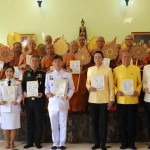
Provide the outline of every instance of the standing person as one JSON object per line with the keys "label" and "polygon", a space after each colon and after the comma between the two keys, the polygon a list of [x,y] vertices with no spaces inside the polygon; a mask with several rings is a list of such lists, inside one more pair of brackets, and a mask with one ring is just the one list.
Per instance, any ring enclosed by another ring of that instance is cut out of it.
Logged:
{"label": "standing person", "polygon": [[55,55],[53,45],[51,44],[46,44],[45,48],[46,54],[42,59],[41,62],[41,68],[46,71],[46,73],[50,71],[50,67],[52,66],[52,59]]}
{"label": "standing person", "polygon": [[[107,137],[107,127],[108,111],[111,107],[113,105],[114,99],[114,90],[113,88],[114,84],[113,80],[112,69],[102,64],[103,59],[104,57],[102,52],[100,51],[96,51],[94,54],[94,58],[95,66],[88,68],[87,79],[86,86],[89,92],[89,99],[92,122],[92,125],[94,137],[94,143],[95,145],[90,149],[97,149],[101,147],[103,149],[101,150],[105,150],[107,149],[105,145],[106,145]],[[102,87],[98,87],[100,83],[100,79],[102,81],[103,79]]]}
{"label": "standing person", "polygon": [[[4,131],[4,134],[6,142],[6,147],[4,148],[8,149],[11,148],[11,149],[15,148],[14,141],[15,141],[16,133],[16,129],[20,128],[20,112],[21,110],[20,103],[22,99],[22,91],[21,84],[19,81],[15,80],[13,76],[14,74],[14,70],[13,66],[6,66],[5,70],[4,70],[6,78],[5,79],[0,81],[0,103],[1,121],[1,127]],[[6,87],[7,86],[15,86],[15,99],[12,101],[6,101],[6,99],[4,99],[4,87]]]}
{"label": "standing person", "polygon": [[136,133],[136,120],[137,112],[138,98],[140,94],[141,87],[142,87],[140,71],[139,67],[130,64],[131,56],[129,51],[123,51],[122,54],[122,65],[119,66],[114,69],[114,79],[115,89],[115,93],[117,97],[117,108],[118,114],[119,126],[121,138],[121,145],[120,149],[125,149],[129,147],[132,149],[136,149],[135,145]]}
{"label": "standing person", "polygon": [[[149,134],[150,137],[150,64],[145,66],[144,65],[143,74],[143,90],[145,93],[144,100],[144,104],[148,119]],[[148,149],[150,149],[150,145],[149,144]]]}
{"label": "standing person", "polygon": [[[66,137],[67,119],[68,112],[69,106],[69,100],[72,96],[74,92],[74,87],[72,78],[72,74],[62,69],[63,63],[63,59],[61,56],[57,55],[55,55],[52,62],[55,69],[51,72],[46,74],[45,89],[45,93],[47,97],[49,100],[48,110],[49,110],[50,121],[51,125],[52,133],[53,147],[52,145],[51,149],[56,149],[58,148],[62,150],[67,148],[65,146]],[[62,80],[63,79],[66,84],[66,86],[64,96],[60,96],[60,97],[55,95],[58,88],[55,88],[55,83],[58,81]]]}
{"label": "standing person", "polygon": [[[33,142],[34,143],[37,148],[42,148],[41,143],[42,134],[43,126],[43,117],[45,105],[45,96],[44,91],[45,87],[44,82],[45,84],[45,72],[44,72],[41,70],[39,68],[40,63],[39,56],[35,55],[34,54],[31,58],[30,62],[31,68],[26,71],[25,72],[23,77],[22,84],[23,94],[25,98],[24,102],[26,115],[27,131],[27,145],[24,146],[24,148],[29,148],[33,146]],[[38,83],[38,96],[36,97],[28,97],[27,92],[27,83],[30,81],[37,81]]]}

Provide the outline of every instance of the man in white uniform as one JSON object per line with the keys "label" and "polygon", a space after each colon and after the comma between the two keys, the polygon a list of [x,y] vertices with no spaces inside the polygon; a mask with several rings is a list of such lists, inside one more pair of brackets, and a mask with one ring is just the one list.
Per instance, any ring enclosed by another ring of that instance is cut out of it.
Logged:
{"label": "man in white uniform", "polygon": [[[61,56],[57,55],[55,55],[52,60],[52,63],[55,69],[53,71],[46,74],[45,87],[45,93],[47,97],[49,100],[48,110],[49,112],[52,133],[53,147],[52,145],[51,149],[56,149],[58,148],[62,150],[67,148],[65,146],[66,136],[67,118],[68,114],[69,104],[69,100],[72,96],[74,92],[74,86],[72,78],[72,74],[62,69],[63,64],[63,60]],[[58,84],[64,84],[65,86],[60,89],[59,90],[60,85]],[[61,94],[61,92],[63,93],[65,94]]]}

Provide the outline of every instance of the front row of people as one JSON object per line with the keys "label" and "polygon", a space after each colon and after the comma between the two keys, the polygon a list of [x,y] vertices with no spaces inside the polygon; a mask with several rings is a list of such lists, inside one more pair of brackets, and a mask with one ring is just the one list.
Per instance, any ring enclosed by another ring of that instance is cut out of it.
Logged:
{"label": "front row of people", "polygon": [[[16,129],[20,127],[20,104],[22,97],[25,106],[27,129],[27,143],[23,148],[29,148],[33,146],[34,143],[37,148],[42,148],[41,143],[43,121],[43,117],[45,102],[45,95],[49,101],[48,110],[51,124],[53,145],[51,149],[66,149],[65,145],[66,137],[67,118],[69,105],[69,100],[72,96],[74,92],[74,86],[71,73],[68,72],[62,69],[63,65],[63,60],[61,56],[57,55],[53,57],[52,63],[55,69],[53,71],[46,74],[41,70],[39,68],[40,61],[38,56],[33,55],[31,58],[31,68],[24,73],[21,89],[21,83],[13,78],[14,70],[13,66],[8,66],[5,70],[6,79],[0,82],[0,105],[2,129],[3,129],[6,141],[6,148],[15,148],[14,144]],[[86,86],[89,92],[89,99],[94,139],[94,145],[91,149],[97,149],[101,147],[102,150],[106,150],[107,134],[107,127],[108,111],[114,103],[114,92],[117,98],[117,108],[119,123],[119,127],[121,138],[121,145],[120,149],[125,149],[127,148],[136,149],[135,145],[136,131],[136,120],[138,99],[142,85],[140,73],[140,69],[136,66],[130,64],[131,57],[129,52],[127,51],[122,52],[122,64],[114,69],[113,74],[111,69],[102,64],[103,59],[104,57],[102,52],[96,51],[94,54],[94,58],[95,66],[88,68],[87,79]],[[148,82],[150,66],[148,65],[144,67],[143,80],[143,90],[146,92],[145,97],[145,105],[149,118],[149,126],[150,124],[150,93],[147,85]],[[38,81],[38,96],[28,97],[27,92],[27,84],[31,81]],[[15,86],[15,101],[6,101],[4,97],[6,93],[4,89],[7,86]],[[66,83],[64,96],[56,96],[56,92],[58,87],[58,82],[62,83],[62,79]],[[22,90],[23,92],[23,98],[22,95]]]}

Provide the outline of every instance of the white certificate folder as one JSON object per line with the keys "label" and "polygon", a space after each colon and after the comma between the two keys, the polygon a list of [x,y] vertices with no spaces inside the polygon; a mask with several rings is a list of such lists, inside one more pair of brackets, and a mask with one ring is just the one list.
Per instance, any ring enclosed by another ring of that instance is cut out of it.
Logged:
{"label": "white certificate folder", "polygon": [[3,100],[6,101],[14,101],[15,99],[15,86],[4,86],[3,89]]}
{"label": "white certificate folder", "polygon": [[27,81],[27,96],[30,97],[37,97],[38,95],[38,81]]}
{"label": "white certificate folder", "polygon": [[126,80],[122,80],[122,92],[126,95],[133,95],[134,91],[133,86],[133,80],[131,79],[124,79]]}

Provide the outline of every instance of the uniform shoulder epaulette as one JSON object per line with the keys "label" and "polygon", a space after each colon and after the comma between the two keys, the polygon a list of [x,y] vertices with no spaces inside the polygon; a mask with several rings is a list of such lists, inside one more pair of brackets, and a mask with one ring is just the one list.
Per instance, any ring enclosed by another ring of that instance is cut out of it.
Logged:
{"label": "uniform shoulder epaulette", "polygon": [[62,69],[66,72],[67,72],[71,73],[72,72],[65,69]]}

